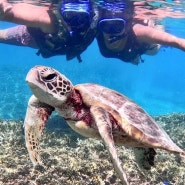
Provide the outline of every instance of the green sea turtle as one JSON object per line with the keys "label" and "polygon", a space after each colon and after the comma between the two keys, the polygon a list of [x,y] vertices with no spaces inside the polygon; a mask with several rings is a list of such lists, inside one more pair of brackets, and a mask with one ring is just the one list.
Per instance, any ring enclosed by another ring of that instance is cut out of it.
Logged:
{"label": "green sea turtle", "polygon": [[155,155],[153,148],[159,148],[182,155],[184,156],[185,152],[174,143],[163,129],[159,127],[155,121],[140,107],[132,101],[123,95],[117,92],[102,86],[95,84],[88,83],[86,84],[73,85],[69,79],[68,79],[62,74],[50,67],[40,66],[36,66],[31,69],[27,75],[26,79],[34,95],[32,95],[29,101],[24,124],[26,145],[31,159],[34,165],[42,162],[39,156],[39,139],[41,136],[42,131],[52,111],[57,110],[59,113],[67,122],[72,129],[82,135],[88,137],[102,139],[109,152],[111,158],[116,172],[124,185],[129,185],[120,161],[114,143],[126,146],[146,148],[149,163],[153,163],[153,159]]}

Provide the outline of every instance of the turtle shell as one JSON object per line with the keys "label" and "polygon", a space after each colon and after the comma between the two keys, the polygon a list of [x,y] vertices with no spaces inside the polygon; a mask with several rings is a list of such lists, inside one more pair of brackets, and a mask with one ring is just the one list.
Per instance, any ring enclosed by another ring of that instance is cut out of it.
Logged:
{"label": "turtle shell", "polygon": [[[174,143],[163,129],[156,123],[154,119],[150,116],[139,106],[131,100],[125,96],[115,91],[96,84],[92,84],[86,83],[88,84],[80,84],[75,86],[75,89],[78,90],[81,95],[83,101],[88,107],[95,106],[104,108],[115,120],[121,130],[121,132],[127,134],[127,140],[131,139],[130,140],[129,144],[134,141],[135,145],[139,147],[144,147],[161,148],[170,151],[180,153],[184,152]],[[115,138],[119,138],[121,133],[117,132],[117,136],[115,133]]]}

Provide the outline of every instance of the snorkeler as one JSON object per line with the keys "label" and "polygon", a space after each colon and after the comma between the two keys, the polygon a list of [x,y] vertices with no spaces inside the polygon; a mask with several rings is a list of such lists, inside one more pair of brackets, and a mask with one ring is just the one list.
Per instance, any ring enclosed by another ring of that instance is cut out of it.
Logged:
{"label": "snorkeler", "polygon": [[34,48],[39,48],[38,55],[40,54],[46,58],[57,55],[66,55],[67,61],[75,57],[81,62],[80,54],[91,44],[95,37],[96,29],[91,25],[94,14],[92,10],[92,3],[88,0],[77,0],[72,3],[68,0],[64,0],[55,7],[52,3],[50,7],[43,7],[26,4],[25,3],[11,4],[7,3],[7,1],[1,1],[0,6],[0,20],[8,21],[20,24],[25,24],[0,31],[0,42],[4,43],[17,45],[24,46],[28,46]]}
{"label": "snorkeler", "polygon": [[101,5],[98,10],[99,14],[99,21],[97,27],[98,29],[97,40],[101,54],[105,57],[110,58],[116,58],[120,59],[125,62],[130,62],[134,64],[138,64],[143,61],[141,57],[142,54],[155,55],[159,51],[161,44],[167,45],[168,46],[172,46],[180,49],[185,50],[185,39],[181,39],[169,34],[165,32],[162,26],[156,24],[152,19],[136,20],[134,17],[135,7],[143,4],[143,2],[138,2],[134,3],[128,0],[120,1],[109,2],[103,1]]}
{"label": "snorkeler", "polygon": [[[0,0],[0,20],[12,22],[27,25],[4,30],[0,30],[0,42],[10,44],[33,47],[39,48],[39,52],[45,57],[50,57],[55,55],[66,54],[68,60],[77,56],[80,62],[80,55],[92,42],[95,36],[96,36],[100,50],[103,56],[108,57],[121,59],[123,61],[138,64],[142,54],[156,54],[161,45],[171,46],[185,51],[185,39],[179,38],[163,31],[155,28],[155,24],[151,24],[151,21],[146,19],[140,20],[134,16],[135,6],[139,4],[138,2],[132,2],[127,0],[110,2],[104,1],[98,6],[93,6],[97,3],[93,3],[87,0],[83,1],[79,0],[72,3],[68,1],[64,1],[57,6],[57,10],[50,8],[22,3],[10,4],[4,0]],[[81,17],[83,17],[84,23],[82,27],[77,26],[82,24]],[[79,21],[75,26],[71,25]]]}

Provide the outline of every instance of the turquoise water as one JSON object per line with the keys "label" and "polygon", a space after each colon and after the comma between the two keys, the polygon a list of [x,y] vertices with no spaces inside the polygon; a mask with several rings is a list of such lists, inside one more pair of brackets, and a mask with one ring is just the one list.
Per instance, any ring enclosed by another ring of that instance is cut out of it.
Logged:
{"label": "turquoise water", "polygon": [[[167,47],[163,47],[157,55],[153,56],[142,55],[145,62],[137,66],[122,62],[116,59],[108,59],[101,56],[95,40],[92,44],[81,56],[83,61],[82,63],[78,63],[77,59],[66,61],[64,56],[58,56],[46,59],[36,55],[37,50],[26,48],[0,44],[0,115],[0,119],[11,119],[15,120],[24,119],[27,103],[31,93],[25,81],[26,74],[30,68],[36,65],[45,65],[53,67],[65,74],[74,84],[89,82],[97,83],[114,89],[126,95],[144,108],[150,115],[157,115],[182,112],[185,112],[185,52],[179,50],[174,48]],[[185,23],[185,19],[171,19],[170,18],[162,20],[165,26],[167,31],[177,36],[185,38],[185,32],[184,27]],[[10,23],[0,22],[0,29],[12,26]]]}

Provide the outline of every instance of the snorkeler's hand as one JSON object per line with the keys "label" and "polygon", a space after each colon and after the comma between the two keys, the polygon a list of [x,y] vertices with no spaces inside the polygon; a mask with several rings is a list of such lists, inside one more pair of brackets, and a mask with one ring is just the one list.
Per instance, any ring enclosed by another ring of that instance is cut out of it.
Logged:
{"label": "snorkeler's hand", "polygon": [[12,13],[12,5],[5,0],[0,0],[0,20],[10,20],[10,18],[11,18],[13,14]]}

